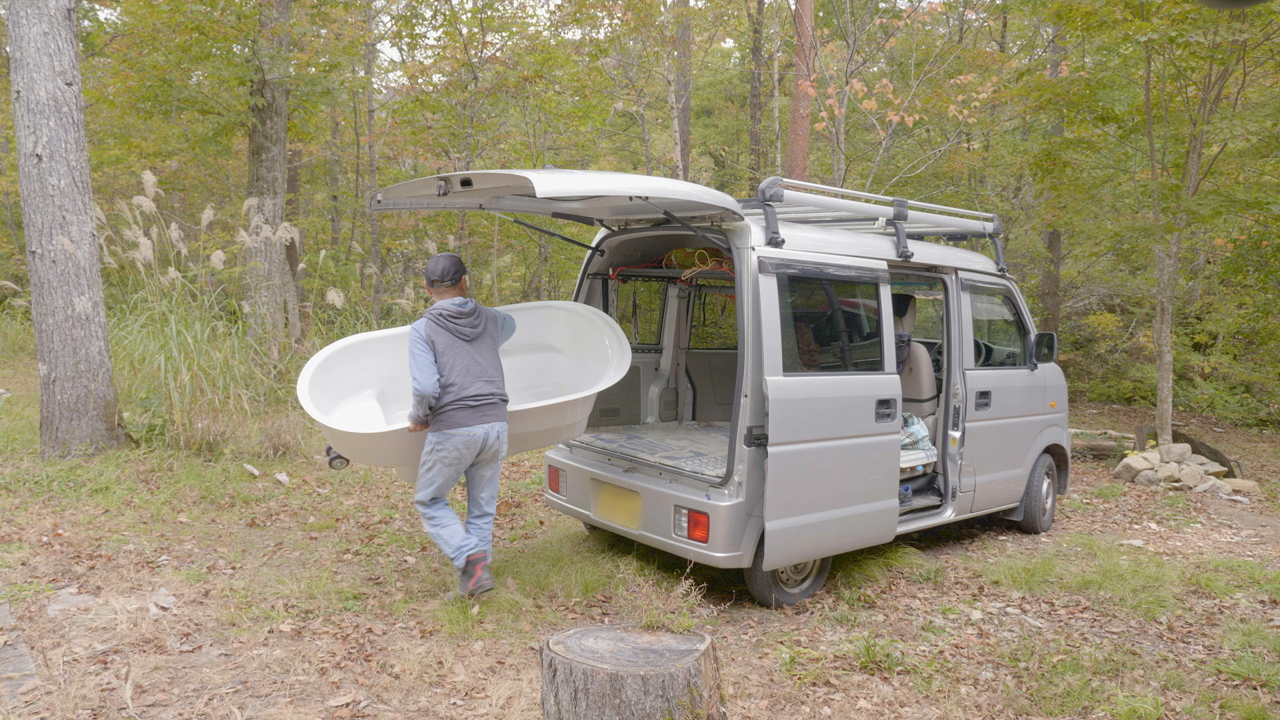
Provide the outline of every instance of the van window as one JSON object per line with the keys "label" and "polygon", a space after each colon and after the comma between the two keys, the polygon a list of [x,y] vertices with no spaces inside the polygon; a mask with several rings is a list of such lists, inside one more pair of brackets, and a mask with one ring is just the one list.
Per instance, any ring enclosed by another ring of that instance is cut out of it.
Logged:
{"label": "van window", "polygon": [[878,301],[878,285],[873,282],[839,281],[785,275],[780,273],[777,277],[779,296],[784,371],[794,373],[837,372],[880,372],[884,370]]}
{"label": "van window", "polygon": [[1009,292],[972,286],[970,290],[970,301],[975,354],[974,367],[1014,367],[1026,365],[1027,329],[1020,316],[1015,302]]}
{"label": "van window", "polygon": [[[732,283],[718,284],[705,286],[700,284],[692,301],[692,313],[689,348],[698,350],[705,349],[738,349],[738,335],[736,297],[732,293]],[[727,294],[711,289],[716,287],[726,288]]]}
{"label": "van window", "polygon": [[635,280],[625,283],[615,283],[616,291],[615,301],[610,305],[614,317],[632,344],[636,346],[658,346],[661,342],[661,331],[667,283]]}

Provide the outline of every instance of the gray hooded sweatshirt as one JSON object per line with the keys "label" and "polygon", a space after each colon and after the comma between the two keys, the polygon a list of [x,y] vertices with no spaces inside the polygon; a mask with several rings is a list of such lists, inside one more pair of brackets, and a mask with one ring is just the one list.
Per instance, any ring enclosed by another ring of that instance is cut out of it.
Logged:
{"label": "gray hooded sweatshirt", "polygon": [[508,399],[498,347],[515,333],[515,321],[510,315],[480,305],[470,298],[452,298],[432,304],[411,326],[409,360],[413,386],[413,404],[408,418],[415,424],[429,424],[429,431],[448,430],[506,420]]}

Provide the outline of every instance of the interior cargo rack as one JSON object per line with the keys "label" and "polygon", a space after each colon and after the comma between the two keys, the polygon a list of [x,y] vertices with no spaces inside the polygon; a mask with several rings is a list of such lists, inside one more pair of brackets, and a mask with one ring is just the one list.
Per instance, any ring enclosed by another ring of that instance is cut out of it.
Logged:
{"label": "interior cargo rack", "polygon": [[774,247],[782,247],[785,241],[778,227],[779,222],[816,225],[887,235],[895,239],[899,258],[904,262],[912,260],[913,254],[906,240],[922,240],[928,237],[939,237],[948,242],[961,242],[980,237],[992,241],[998,272],[1006,275],[1007,269],[1000,240],[1002,225],[999,217],[993,214],[861,192],[772,176],[760,184],[757,197],[739,201],[747,217],[762,217],[768,234],[766,243]]}

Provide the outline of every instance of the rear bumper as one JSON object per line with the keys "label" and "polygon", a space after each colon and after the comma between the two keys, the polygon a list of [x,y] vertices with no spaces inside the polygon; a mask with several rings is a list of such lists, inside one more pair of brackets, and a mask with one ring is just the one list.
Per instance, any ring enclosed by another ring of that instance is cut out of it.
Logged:
{"label": "rear bumper", "polygon": [[[749,567],[754,551],[754,534],[758,535],[762,519],[748,517],[744,502],[740,499],[720,497],[722,489],[711,486],[702,491],[676,482],[646,475],[639,470],[597,461],[573,454],[561,445],[546,453],[546,463],[560,469],[560,495],[544,488],[544,496],[549,506],[566,515],[644,544],[705,565],[722,568]],[[594,514],[596,490],[602,482],[639,493],[641,500],[641,518],[639,526],[633,529],[601,519]],[[708,544],[699,543],[675,536],[673,526],[675,506],[706,512],[710,519],[710,535]]]}

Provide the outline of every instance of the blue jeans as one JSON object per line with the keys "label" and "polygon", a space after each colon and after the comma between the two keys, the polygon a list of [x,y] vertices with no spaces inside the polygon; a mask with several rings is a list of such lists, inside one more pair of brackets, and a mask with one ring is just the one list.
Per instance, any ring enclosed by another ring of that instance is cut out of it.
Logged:
{"label": "blue jeans", "polygon": [[[497,422],[449,430],[429,430],[420,463],[414,504],[421,516],[424,527],[440,549],[461,570],[465,565],[467,556],[482,551],[491,554],[493,526],[499,489],[500,473],[508,445],[507,422]],[[448,503],[447,495],[463,474],[467,485],[467,515],[465,526]]]}

